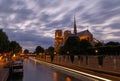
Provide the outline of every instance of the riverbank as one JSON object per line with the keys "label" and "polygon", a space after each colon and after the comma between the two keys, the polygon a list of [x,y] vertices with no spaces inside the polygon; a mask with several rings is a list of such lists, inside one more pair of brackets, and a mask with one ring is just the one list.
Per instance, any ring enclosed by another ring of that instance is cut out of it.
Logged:
{"label": "riverbank", "polygon": [[4,66],[6,63],[1,60],[0,61],[0,81],[7,81],[9,74],[9,68],[4,68]]}
{"label": "riverbank", "polygon": [[[88,62],[87,64],[84,56],[83,60],[84,59],[82,62],[79,60],[77,60],[77,56],[74,62],[72,63],[68,57],[65,57],[65,58],[61,56],[56,56],[52,62],[49,56],[48,56],[44,58],[42,57],[43,58],[39,57],[36,57],[36,59],[42,61],[50,63],[55,64],[62,66],[63,66],[74,69],[80,71],[86,72],[91,74],[103,77],[111,79],[111,80],[120,81],[120,74],[119,70],[117,72],[117,68],[119,69],[119,67],[112,66],[110,67],[108,67],[110,63],[111,62],[113,61],[114,63],[114,59],[112,59],[108,57],[107,56],[104,60],[104,62],[108,62],[106,63],[104,63],[102,67],[97,64],[97,59],[94,59],[97,57],[90,57],[92,56],[88,57]],[[116,62],[120,61],[119,59],[115,59],[118,61]],[[116,67],[114,68],[110,68],[112,67]],[[109,70],[112,69],[114,70]],[[106,67],[107,65],[107,69]],[[94,66],[96,67],[93,67]]]}

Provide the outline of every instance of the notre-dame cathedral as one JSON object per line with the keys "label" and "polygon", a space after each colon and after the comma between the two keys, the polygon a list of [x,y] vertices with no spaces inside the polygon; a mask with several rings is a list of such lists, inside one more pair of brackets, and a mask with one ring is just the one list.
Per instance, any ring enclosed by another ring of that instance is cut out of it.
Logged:
{"label": "notre-dame cathedral", "polygon": [[94,44],[100,42],[94,38],[93,39],[93,35],[88,29],[80,32],[77,32],[77,27],[75,17],[74,18],[74,30],[72,34],[70,30],[68,30],[64,31],[64,34],[62,30],[56,30],[55,33],[54,46],[56,53],[59,49],[61,45],[62,46],[65,42],[69,36],[73,35],[77,35],[80,39],[80,40],[84,40],[84,39],[89,41],[92,45],[96,45]]}

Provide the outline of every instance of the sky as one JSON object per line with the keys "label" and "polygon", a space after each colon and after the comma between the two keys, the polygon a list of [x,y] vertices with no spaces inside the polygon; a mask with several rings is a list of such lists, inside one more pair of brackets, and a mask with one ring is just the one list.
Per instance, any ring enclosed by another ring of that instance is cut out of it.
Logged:
{"label": "sky", "polygon": [[2,28],[6,33],[11,41],[17,41],[24,49],[28,49],[32,51],[37,47],[35,46],[41,46],[45,48],[47,48],[50,46],[54,46],[54,36],[55,30],[59,29],[66,30],[70,29],[69,30],[73,31],[73,22],[74,16],[76,17],[77,27],[79,32],[87,29],[92,33],[93,33],[94,38],[95,38],[102,41],[111,41],[120,42],[120,0],[0,0],[0,28]]}

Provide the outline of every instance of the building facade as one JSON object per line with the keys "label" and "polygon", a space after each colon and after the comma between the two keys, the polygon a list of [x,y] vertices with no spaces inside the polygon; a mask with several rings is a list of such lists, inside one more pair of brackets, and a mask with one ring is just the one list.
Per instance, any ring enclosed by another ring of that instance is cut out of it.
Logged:
{"label": "building facade", "polygon": [[60,46],[63,45],[63,34],[62,30],[56,30],[55,33],[54,46],[56,53],[58,51]]}
{"label": "building facade", "polygon": [[70,30],[66,30],[65,32],[64,30],[63,42],[64,44],[65,42],[71,33],[71,31]]}
{"label": "building facade", "polygon": [[62,31],[63,30],[56,30],[55,33],[55,39],[54,46],[56,53],[59,49],[61,45],[62,46],[66,41],[69,36],[73,34],[79,37],[81,41],[82,40],[86,40],[90,42],[93,46],[97,43],[100,42],[95,40],[97,39],[93,38],[93,35],[88,29],[80,32],[77,32],[77,27],[75,17],[74,18],[74,29],[72,34],[70,30],[68,30],[64,31],[64,35]]}

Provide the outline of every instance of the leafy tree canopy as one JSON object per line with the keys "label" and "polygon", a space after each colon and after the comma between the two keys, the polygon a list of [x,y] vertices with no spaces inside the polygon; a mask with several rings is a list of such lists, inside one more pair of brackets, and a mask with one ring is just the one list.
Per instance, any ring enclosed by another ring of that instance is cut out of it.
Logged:
{"label": "leafy tree canopy", "polygon": [[44,52],[44,48],[40,46],[37,46],[35,50],[35,52],[38,56],[40,54],[38,53],[43,53]]}
{"label": "leafy tree canopy", "polygon": [[63,49],[64,47],[64,52],[66,52],[66,54],[68,50],[70,54],[78,54],[79,53],[80,45],[80,40],[78,36],[71,36],[69,37],[68,38],[65,43]]}
{"label": "leafy tree canopy", "polygon": [[47,53],[51,55],[52,54],[54,54],[54,47],[50,46],[49,48],[48,46]]}
{"label": "leafy tree canopy", "polygon": [[10,44],[10,50],[14,53],[16,54],[22,51],[22,47],[19,45],[20,44],[15,41],[11,41]]}
{"label": "leafy tree canopy", "polygon": [[29,52],[28,48],[27,50],[26,48],[24,51],[24,54],[28,54]]}
{"label": "leafy tree canopy", "polygon": [[104,45],[103,44],[99,42],[100,43],[95,44],[95,47],[99,47]]}
{"label": "leafy tree canopy", "polygon": [[92,45],[88,42],[90,41],[84,40],[80,40],[78,36],[74,35],[69,37],[68,38],[65,43],[64,46],[61,47],[59,51],[60,54],[68,54],[66,53],[73,54],[82,54],[86,53],[86,49],[90,47],[92,47]]}
{"label": "leafy tree canopy", "polygon": [[2,29],[0,29],[0,53],[8,52],[9,50],[9,42],[8,37],[5,32],[4,33]]}
{"label": "leafy tree canopy", "polygon": [[87,48],[91,48],[92,46],[89,41],[85,40],[81,40],[80,42],[80,46],[84,49],[86,50]]}
{"label": "leafy tree canopy", "polygon": [[109,42],[108,42],[104,45],[108,46],[109,45],[115,46],[116,45],[120,45],[120,43],[119,42],[115,42],[111,41]]}

